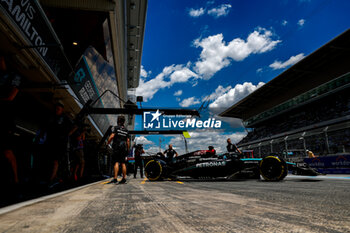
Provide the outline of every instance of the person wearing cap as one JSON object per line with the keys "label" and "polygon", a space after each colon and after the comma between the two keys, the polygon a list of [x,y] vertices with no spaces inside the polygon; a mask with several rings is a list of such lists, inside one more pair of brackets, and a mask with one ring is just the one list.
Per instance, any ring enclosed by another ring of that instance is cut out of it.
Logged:
{"label": "person wearing cap", "polygon": [[307,154],[309,158],[316,158],[316,157],[312,151],[308,150],[306,150]]}
{"label": "person wearing cap", "polygon": [[123,177],[119,184],[123,184],[126,183],[126,165],[127,157],[130,146],[129,135],[128,131],[124,125],[125,121],[125,117],[123,116],[118,116],[117,122],[117,126],[113,127],[112,133],[109,138],[107,144],[110,144],[113,140],[112,146],[113,150],[112,159],[112,164],[114,164],[114,179],[109,182],[110,183],[116,183],[119,181],[117,180],[119,169],[119,164],[121,164],[122,168],[122,175]]}
{"label": "person wearing cap", "polygon": [[71,119],[68,118],[64,112],[64,105],[62,101],[58,101],[55,105],[55,113],[50,119],[46,127],[45,126],[46,132],[46,140],[45,144],[48,151],[46,152],[50,158],[50,162],[52,167],[52,171],[49,179],[50,183],[54,181],[57,177],[57,174],[59,166],[59,162],[64,159],[68,152],[68,141],[69,137],[77,128],[73,123]]}

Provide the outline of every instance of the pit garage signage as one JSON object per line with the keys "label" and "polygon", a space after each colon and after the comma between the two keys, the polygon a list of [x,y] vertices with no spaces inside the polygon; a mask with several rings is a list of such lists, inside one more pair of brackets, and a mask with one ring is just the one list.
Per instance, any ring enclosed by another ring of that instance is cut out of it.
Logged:
{"label": "pit garage signage", "polygon": [[13,26],[19,30],[23,38],[27,40],[28,45],[18,45],[23,49],[35,49],[37,53],[57,77],[61,80],[66,80],[72,70],[70,65],[65,56],[60,42],[40,5],[36,0],[0,0],[0,14],[5,15],[11,21]]}
{"label": "pit garage signage", "polygon": [[322,172],[332,174],[350,174],[350,155],[348,154],[343,154],[345,155],[326,156],[322,156],[314,158],[305,158],[304,161],[305,162],[311,167],[318,170],[320,172]]}
{"label": "pit garage signage", "polygon": [[70,86],[79,99],[82,104],[85,104],[89,99],[96,100],[99,96],[99,94],[96,86],[92,76],[89,69],[88,65],[84,56],[82,56],[75,69],[75,76],[69,80],[69,81],[74,84]]}

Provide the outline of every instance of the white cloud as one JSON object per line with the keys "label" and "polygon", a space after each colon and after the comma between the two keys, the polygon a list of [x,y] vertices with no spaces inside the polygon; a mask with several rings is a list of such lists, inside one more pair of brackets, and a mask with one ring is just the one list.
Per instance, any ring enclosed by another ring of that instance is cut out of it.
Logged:
{"label": "white cloud", "polygon": [[185,99],[181,102],[178,104],[182,107],[187,107],[201,103],[202,102],[198,101],[200,100],[194,97],[190,97],[190,98]]}
{"label": "white cloud", "polygon": [[[255,85],[250,82],[246,82],[242,84],[238,84],[233,88],[230,86],[224,87],[220,85],[216,88],[214,92],[202,98],[201,102],[208,101],[214,101],[209,105],[209,109],[212,116],[219,120],[229,123],[233,128],[239,127],[243,127],[241,119],[223,117],[219,117],[218,114],[222,112],[250,94],[265,84],[266,83],[260,82],[256,85]],[[191,97],[183,100],[179,105],[182,107],[187,107],[201,103],[199,99],[195,97]]]}
{"label": "white cloud", "polygon": [[238,118],[225,117],[221,117],[217,115],[215,115],[217,120],[222,120],[220,121],[225,122],[229,124],[231,126],[229,127],[236,128],[243,128],[244,126],[242,120]]}
{"label": "white cloud", "polygon": [[183,92],[182,90],[179,90],[175,92],[174,95],[175,96],[180,96],[184,93]]}
{"label": "white cloud", "polygon": [[291,56],[288,60],[284,62],[278,61],[277,60],[273,62],[273,63],[269,65],[269,67],[275,70],[278,69],[282,69],[295,64],[301,60],[305,57],[303,53],[301,53],[295,56]]}
{"label": "white cloud", "polygon": [[[188,147],[188,151],[190,152],[198,150],[207,150],[209,145],[214,146],[215,150],[216,150],[217,154],[226,153],[226,147],[227,143],[226,142],[227,138],[231,138],[232,143],[237,143],[246,136],[246,132],[225,132],[222,130],[200,129],[197,129],[192,131],[188,131],[191,137],[191,138],[186,139]],[[163,135],[162,138],[169,138],[170,141],[167,143],[162,143],[161,151],[163,152],[167,148],[169,144],[172,144],[174,149],[181,155],[186,153],[184,139],[182,135],[174,136],[167,135]],[[159,143],[155,143],[144,146],[146,154],[154,154],[159,152],[159,146],[155,145]]]}
{"label": "white cloud", "polygon": [[264,83],[260,82],[256,85],[255,85],[250,82],[246,82],[242,84],[238,84],[233,88],[232,88],[218,97],[216,100],[209,105],[209,109],[215,114],[218,114],[230,107],[257,89],[264,85]]}
{"label": "white cloud", "polygon": [[[196,130],[189,132],[191,138],[187,139],[186,138],[189,152],[199,150],[207,150],[209,146],[213,146],[218,154],[226,152],[226,147],[227,143],[226,142],[227,138],[231,138],[231,142],[235,143],[239,142],[242,138],[246,136],[246,132],[226,133],[221,131],[215,130],[201,130]],[[170,142],[179,154],[185,154],[185,145],[184,140],[182,136],[176,136],[171,139]]]}
{"label": "white cloud", "polygon": [[285,26],[289,23],[288,22],[287,20],[283,20],[281,24],[284,26]]}
{"label": "white cloud", "polygon": [[140,78],[139,86],[136,90],[136,95],[143,96],[145,102],[153,98],[154,94],[158,92],[161,89],[170,87],[176,83],[183,83],[188,81],[192,78],[198,78],[198,75],[189,69],[190,64],[189,62],[186,66],[182,65],[173,65],[165,67],[163,71],[154,78],[148,81],[143,80],[145,79]]}
{"label": "white cloud", "polygon": [[256,73],[259,73],[263,72],[263,68],[258,68],[256,71]]}
{"label": "white cloud", "polygon": [[189,15],[192,17],[198,17],[204,14],[205,13],[205,9],[201,8],[199,9],[195,9],[191,8],[189,11]]}
{"label": "white cloud", "polygon": [[[146,155],[153,155],[159,152],[159,146],[148,146],[144,147],[144,148]],[[163,149],[162,153],[164,151]]]}
{"label": "white cloud", "polygon": [[271,50],[275,48],[277,44],[281,42],[280,40],[272,40],[271,37],[273,36],[272,32],[263,28],[259,28],[247,36],[246,40],[239,38],[234,39],[227,44],[223,39],[224,39],[222,34],[219,34],[202,39],[197,39],[193,42],[195,47],[201,47],[202,51],[200,55],[200,58],[195,64],[194,70],[205,79],[209,79],[217,72],[226,67],[230,65],[232,59],[235,61],[241,61],[248,57],[251,54],[255,54],[264,53]]}
{"label": "white cloud", "polygon": [[305,23],[305,19],[300,19],[297,24],[302,27]]}
{"label": "white cloud", "polygon": [[214,100],[216,99],[228,91],[233,87],[229,86],[225,88],[223,86],[219,85],[215,90],[214,92],[209,95],[204,97],[203,100]]}
{"label": "white cloud", "polygon": [[233,7],[229,4],[223,4],[217,7],[218,8],[213,8],[207,12],[209,16],[210,15],[216,17],[214,18],[219,18],[219,17],[228,15],[229,12],[231,7]]}
{"label": "white cloud", "polygon": [[[207,14],[217,18],[228,15],[229,11],[230,13],[230,8],[233,7],[229,4],[221,4],[220,6],[213,8],[207,11]],[[189,9],[189,16],[196,18],[201,16],[205,14],[206,13],[206,9],[201,7],[202,8],[196,9],[193,8]],[[214,3],[215,2],[207,2],[207,4],[208,6]]]}
{"label": "white cloud", "polygon": [[144,78],[148,77],[148,76],[151,72],[150,71],[148,72],[144,69],[143,65],[141,65],[140,76]]}
{"label": "white cloud", "polygon": [[215,1],[213,0],[211,1],[207,1],[207,5],[211,5],[215,3]]}
{"label": "white cloud", "polygon": [[182,100],[178,97],[176,97],[176,101],[178,101],[178,102]]}
{"label": "white cloud", "polygon": [[196,80],[192,80],[191,83],[192,87],[194,87],[198,85],[198,81]]}
{"label": "white cloud", "polygon": [[135,138],[135,143],[137,144],[150,145],[155,143],[151,141],[147,139],[147,138],[143,136],[140,136]]}
{"label": "white cloud", "polygon": [[198,78],[197,77],[199,76],[189,69],[189,67],[183,67],[182,65],[177,65],[176,67],[178,66],[178,68],[171,73],[169,77],[170,78],[170,82],[171,84],[178,83],[182,83],[186,82],[192,77]]}
{"label": "white cloud", "polygon": [[214,92],[209,95],[205,96],[202,99],[201,97],[201,101],[197,98],[196,97],[192,97],[185,99],[180,103],[178,104],[182,107],[188,107],[193,105],[198,104],[204,101],[211,101],[216,99],[220,96],[225,93],[233,87],[229,86],[225,88],[223,86],[219,85]]}
{"label": "white cloud", "polygon": [[[185,83],[187,82],[194,86],[198,85],[198,79],[209,79],[217,72],[225,67],[229,66],[232,60],[237,61],[242,61],[250,55],[253,54],[258,54],[267,52],[275,48],[277,44],[281,42],[280,40],[272,40],[273,35],[272,32],[263,28],[257,28],[255,31],[249,34],[246,40],[238,38],[234,39],[228,43],[225,42],[222,34],[219,34],[202,39],[196,39],[194,42],[194,46],[203,48],[197,62],[193,65],[189,62],[185,65],[181,64],[164,67],[163,71],[154,78],[148,81],[141,76],[139,86],[136,90],[136,95],[143,96],[146,102],[152,98],[160,89],[168,88],[177,83]],[[181,104],[187,105],[189,100],[187,100]],[[194,99],[193,102],[197,102]],[[149,77],[150,72],[148,72]]]}
{"label": "white cloud", "polygon": [[243,125],[241,119],[224,117],[220,117],[217,115],[233,105],[241,100],[257,89],[264,85],[264,84],[265,83],[261,82],[256,85],[255,85],[250,82],[246,82],[242,84],[238,84],[233,88],[230,86],[226,87],[228,88],[223,88],[224,92],[217,96],[213,102],[209,105],[209,109],[212,114],[219,120],[223,121],[230,124],[231,127],[235,128],[239,127],[243,127]]}
{"label": "white cloud", "polygon": [[[218,119],[228,123],[233,127],[243,127],[241,119],[221,117],[217,115],[222,112],[236,103],[257,89],[264,85],[263,81],[255,85],[249,82],[246,82],[242,84],[238,84],[233,88],[230,86],[224,87],[219,85],[213,93],[202,98],[202,102],[205,101],[214,101],[209,105],[209,109],[212,115],[213,116]],[[179,104],[181,107],[188,107],[200,103],[199,99],[195,97],[191,97],[184,100]]]}

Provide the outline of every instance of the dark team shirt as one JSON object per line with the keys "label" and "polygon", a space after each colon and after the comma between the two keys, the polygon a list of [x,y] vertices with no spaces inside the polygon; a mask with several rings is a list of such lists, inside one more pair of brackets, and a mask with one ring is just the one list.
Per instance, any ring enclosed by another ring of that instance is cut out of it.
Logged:
{"label": "dark team shirt", "polygon": [[227,151],[230,152],[238,152],[237,148],[238,147],[234,144],[231,143],[227,145]]}
{"label": "dark team shirt", "polygon": [[168,150],[164,151],[164,155],[165,153],[168,158],[173,158],[174,156],[177,152],[173,149],[166,149]]}
{"label": "dark team shirt", "polygon": [[74,150],[83,149],[84,147],[84,139],[85,137],[83,133],[80,129],[79,129],[75,131],[71,137],[71,145]]}
{"label": "dark team shirt", "polygon": [[113,139],[112,147],[117,150],[127,150],[127,140],[129,136],[128,130],[123,126],[115,126],[112,131],[113,135],[114,133],[115,135]]}
{"label": "dark team shirt", "polygon": [[143,148],[141,148],[135,147],[135,152],[134,153],[135,159],[141,159],[141,156],[143,152]]}

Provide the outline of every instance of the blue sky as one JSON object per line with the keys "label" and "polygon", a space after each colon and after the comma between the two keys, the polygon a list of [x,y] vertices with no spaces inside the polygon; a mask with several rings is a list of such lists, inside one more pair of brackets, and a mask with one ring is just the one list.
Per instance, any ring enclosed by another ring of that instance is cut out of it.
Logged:
{"label": "blue sky", "polygon": [[[266,1],[200,0],[149,0],[143,50],[141,79],[136,94],[144,96],[143,107],[182,108],[189,108],[198,109],[205,99],[210,99],[210,106],[201,113],[203,120],[216,115],[275,77],[306,56],[349,28],[350,24],[350,1],[342,0],[333,1],[329,0],[274,0]],[[230,137],[237,143],[246,133],[239,120],[233,119],[223,119],[223,126],[221,130],[207,131],[203,132],[199,130],[191,132],[192,139],[188,139],[189,150],[206,149],[208,145],[214,145],[218,152],[225,150],[226,138]],[[163,151],[167,143],[172,143],[179,152],[184,152],[184,145],[182,137],[169,137],[152,136],[138,138],[138,143],[142,143],[151,151],[157,151],[161,138]],[[136,120],[136,128],[140,129],[142,123],[139,116]]]}

